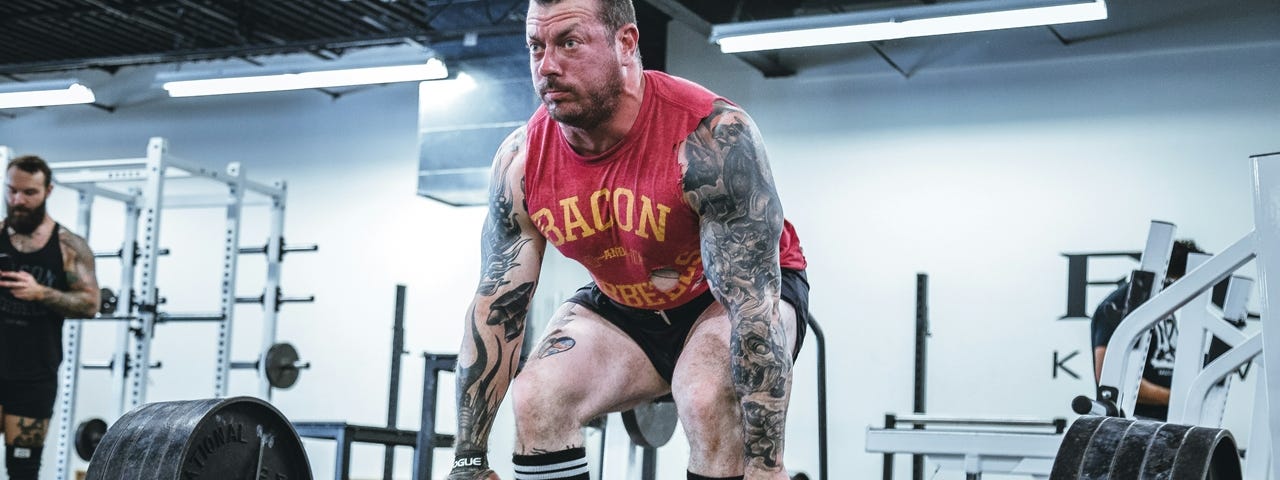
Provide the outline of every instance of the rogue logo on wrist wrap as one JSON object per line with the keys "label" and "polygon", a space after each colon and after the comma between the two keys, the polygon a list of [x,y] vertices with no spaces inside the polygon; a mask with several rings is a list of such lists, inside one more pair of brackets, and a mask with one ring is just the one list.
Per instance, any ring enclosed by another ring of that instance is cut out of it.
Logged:
{"label": "rogue logo on wrist wrap", "polygon": [[480,469],[487,468],[487,457],[483,454],[463,454],[455,456],[452,469],[467,469],[471,468]]}

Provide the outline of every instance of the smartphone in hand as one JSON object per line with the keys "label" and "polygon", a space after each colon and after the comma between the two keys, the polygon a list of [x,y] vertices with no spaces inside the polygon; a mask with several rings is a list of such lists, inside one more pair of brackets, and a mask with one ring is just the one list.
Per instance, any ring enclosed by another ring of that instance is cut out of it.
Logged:
{"label": "smartphone in hand", "polygon": [[9,255],[4,253],[0,253],[0,271],[14,271],[18,270],[17,264],[13,258]]}

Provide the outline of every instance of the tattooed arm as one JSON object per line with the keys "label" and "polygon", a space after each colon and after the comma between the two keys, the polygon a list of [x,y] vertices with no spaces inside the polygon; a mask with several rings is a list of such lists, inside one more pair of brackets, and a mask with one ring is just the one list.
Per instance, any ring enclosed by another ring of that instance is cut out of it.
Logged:
{"label": "tattooed arm", "polygon": [[[524,337],[525,321],[540,270],[545,240],[532,224],[524,205],[523,177],[525,152],[525,131],[523,126],[506,139],[494,159],[488,212],[482,232],[482,259],[480,284],[467,315],[458,361],[457,384],[458,427],[456,437],[456,449],[459,460],[484,455],[494,417],[517,367]],[[483,468],[476,468],[475,462],[464,462],[460,471],[456,461],[452,479],[497,478]]]}
{"label": "tattooed arm", "polygon": [[97,315],[100,304],[100,294],[95,272],[95,263],[93,255],[84,239],[62,228],[58,231],[63,260],[63,265],[69,290],[63,291],[40,284],[30,273],[24,271],[4,272],[2,286],[9,288],[13,296],[18,299],[39,302],[61,314],[73,318],[89,318]]}
{"label": "tattooed arm", "polygon": [[759,132],[750,118],[738,107],[718,102],[716,108],[686,140],[682,153],[685,161],[684,188],[686,201],[701,215],[701,246],[706,276],[713,294],[726,308],[733,326],[730,341],[732,381],[742,407],[745,459],[748,479],[785,476],[782,465],[783,441],[789,384],[792,361],[779,320],[780,274],[778,247],[783,224],[783,215]]}

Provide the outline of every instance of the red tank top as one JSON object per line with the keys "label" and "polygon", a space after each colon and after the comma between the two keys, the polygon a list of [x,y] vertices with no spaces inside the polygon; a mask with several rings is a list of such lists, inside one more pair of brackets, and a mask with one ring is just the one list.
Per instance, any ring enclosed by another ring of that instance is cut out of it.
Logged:
{"label": "red tank top", "polygon": [[[627,136],[603,154],[589,157],[577,154],[564,138],[558,125],[541,106],[527,125],[526,206],[536,227],[561,253],[585,266],[600,289],[617,303],[637,308],[663,310],[679,306],[707,291],[700,251],[699,216],[685,201],[677,149],[722,98],[694,83],[656,71],[644,71],[645,90],[639,113]],[[792,226],[786,221],[780,243],[780,266],[801,271],[807,266]]]}

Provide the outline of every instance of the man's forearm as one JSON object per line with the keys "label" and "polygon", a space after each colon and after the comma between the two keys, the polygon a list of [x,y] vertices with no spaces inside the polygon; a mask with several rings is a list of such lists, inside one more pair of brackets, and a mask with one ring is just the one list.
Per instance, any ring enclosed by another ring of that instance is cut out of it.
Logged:
{"label": "man's forearm", "polygon": [[[786,351],[786,339],[784,334],[766,314],[741,317],[735,325],[730,344],[733,382],[742,410],[745,461],[752,469],[773,470],[781,466],[791,365],[791,357]],[[773,308],[772,315],[777,315],[777,310]]]}
{"label": "man's forearm", "polygon": [[39,302],[44,305],[65,316],[75,318],[89,318],[97,314],[98,307],[93,295],[86,292],[71,292],[58,290],[50,287],[45,287]]}
{"label": "man's forearm", "polygon": [[474,305],[470,310],[458,361],[456,398],[458,414],[458,426],[456,438],[456,451],[486,451],[488,438],[498,407],[503,399],[516,370],[524,337],[524,320],[532,294],[533,284],[531,282],[509,290],[502,294],[493,303]]}

